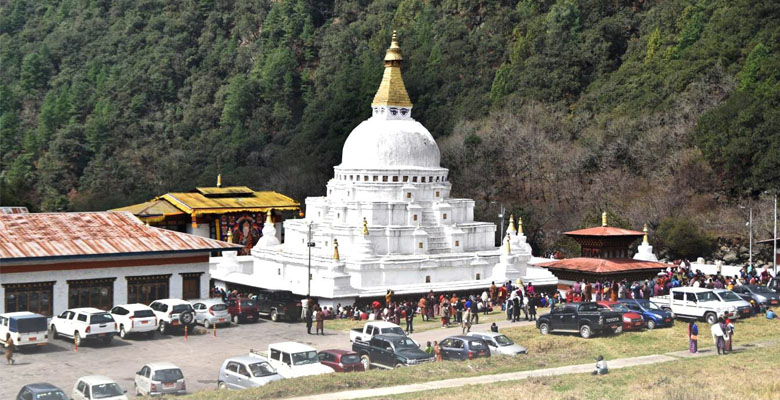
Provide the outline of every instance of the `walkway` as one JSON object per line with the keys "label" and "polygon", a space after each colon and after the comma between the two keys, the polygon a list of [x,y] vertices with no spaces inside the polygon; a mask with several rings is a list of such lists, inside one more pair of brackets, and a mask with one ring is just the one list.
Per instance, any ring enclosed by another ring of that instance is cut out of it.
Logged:
{"label": "walkway", "polygon": [[[289,400],[315,399],[320,400],[355,399],[382,397],[415,392],[473,385],[480,385],[526,379],[530,377],[551,376],[570,374],[588,373],[593,370],[595,363],[590,363],[552,368],[490,375],[484,375],[435,381],[406,385],[329,393],[294,398]],[[653,355],[609,360],[609,366],[610,370],[667,362],[681,359],[712,356],[717,354],[714,347],[701,348],[698,354],[692,354],[686,350]],[[767,341],[734,347],[735,352],[764,347],[776,346],[778,341]]]}

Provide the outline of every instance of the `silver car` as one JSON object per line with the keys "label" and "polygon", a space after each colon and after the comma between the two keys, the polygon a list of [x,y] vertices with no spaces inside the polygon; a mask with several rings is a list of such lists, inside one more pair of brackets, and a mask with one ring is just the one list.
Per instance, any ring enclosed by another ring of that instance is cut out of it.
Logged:
{"label": "silver car", "polygon": [[246,355],[229,358],[224,361],[220,369],[217,384],[219,389],[244,389],[261,386],[273,381],[283,379],[268,362],[260,358]]}
{"label": "silver car", "polygon": [[183,374],[180,368],[171,363],[164,362],[145,364],[135,375],[136,396],[154,396],[168,394],[186,394],[186,385]]}
{"label": "silver car", "polygon": [[195,314],[195,323],[203,325],[206,329],[210,328],[214,325],[226,324],[230,324],[231,319],[226,305],[220,298],[210,298],[206,299],[191,300]]}
{"label": "silver car", "polygon": [[467,336],[474,336],[483,339],[487,343],[492,354],[497,354],[514,356],[527,353],[527,351],[524,347],[517,344],[503,334],[492,332],[487,333],[485,332],[469,332]]}

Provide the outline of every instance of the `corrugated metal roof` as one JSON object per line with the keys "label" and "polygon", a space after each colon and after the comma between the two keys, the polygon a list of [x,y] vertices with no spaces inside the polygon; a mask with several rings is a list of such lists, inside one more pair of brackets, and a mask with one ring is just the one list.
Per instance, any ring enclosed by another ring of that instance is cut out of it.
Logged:
{"label": "corrugated metal roof", "polygon": [[210,195],[241,194],[252,194],[255,192],[251,188],[244,186],[232,186],[230,187],[195,187],[196,191],[202,194],[206,195]]}
{"label": "corrugated metal roof", "polygon": [[280,210],[300,210],[300,203],[287,196],[271,191],[263,191],[261,192],[253,192],[252,196],[230,197],[207,197],[200,193],[169,193],[157,198],[166,200],[181,210],[188,214],[208,214],[243,211],[252,212],[265,212],[271,209]]}
{"label": "corrugated metal roof", "polygon": [[25,207],[0,207],[0,214],[25,214],[29,212],[27,208]]}
{"label": "corrugated metal roof", "polygon": [[106,256],[147,253],[206,252],[233,248],[238,249],[242,246],[202,237],[144,225],[129,212],[77,212],[75,213],[45,213],[0,215],[0,260],[7,261],[35,258]]}
{"label": "corrugated metal roof", "polygon": [[567,232],[565,232],[566,235],[577,236],[643,236],[644,232],[637,231],[613,227],[607,226],[602,226],[598,227],[594,227]]}
{"label": "corrugated metal roof", "polygon": [[667,265],[659,262],[643,261],[631,259],[602,259],[582,257],[558,260],[539,264],[537,266],[555,269],[569,270],[600,274],[604,274],[639,270],[658,269],[662,269],[667,267]]}

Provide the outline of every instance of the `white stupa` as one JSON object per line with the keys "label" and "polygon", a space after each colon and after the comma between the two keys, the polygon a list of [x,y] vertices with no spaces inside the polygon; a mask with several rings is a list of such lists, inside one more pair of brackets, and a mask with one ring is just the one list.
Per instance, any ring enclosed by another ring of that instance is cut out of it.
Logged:
{"label": "white stupa", "polygon": [[[504,245],[497,249],[494,244],[496,224],[474,221],[474,200],[449,198],[451,185],[447,180],[448,170],[440,166],[440,151],[430,132],[412,117],[412,105],[401,76],[402,55],[394,32],[390,48],[386,52],[383,78],[372,103],[372,115],[353,130],[344,144],[341,164],[334,167],[334,177],[328,182],[326,196],[306,198],[306,219],[284,221],[285,242],[281,244],[261,241],[252,249],[253,265],[229,268],[223,263],[211,270],[216,283],[233,282],[266,288],[287,289],[304,296],[308,292],[309,250],[311,250],[311,294],[325,303],[348,302],[353,298],[381,296],[390,288],[398,294],[487,288],[492,280],[499,284],[508,279],[533,280],[536,285],[555,284],[558,280],[543,268],[528,275],[528,261],[532,252],[521,230],[515,233],[512,221]],[[337,240],[339,251],[333,252]],[[306,246],[311,240],[315,247]]]}
{"label": "white stupa", "polygon": [[648,228],[646,223],[643,229],[644,234],[643,238],[643,242],[638,246],[637,251],[633,258],[637,260],[658,262],[658,258],[653,252],[653,246],[649,244],[648,235]]}

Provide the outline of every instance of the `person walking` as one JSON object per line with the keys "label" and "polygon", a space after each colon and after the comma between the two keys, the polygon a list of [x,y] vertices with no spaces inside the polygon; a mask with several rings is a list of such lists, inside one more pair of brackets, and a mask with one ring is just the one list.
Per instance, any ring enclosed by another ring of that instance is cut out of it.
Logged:
{"label": "person walking", "polygon": [[406,306],[405,312],[406,330],[407,334],[410,334],[414,332],[413,329],[413,323],[415,315],[415,309],[412,303],[408,302]]}
{"label": "person walking", "polygon": [[516,295],[515,295],[512,300],[512,313],[513,315],[512,322],[518,322],[520,317],[521,307],[520,297]]}
{"label": "person walking", "polygon": [[723,321],[722,316],[716,323],[711,326],[711,333],[716,346],[717,352],[719,354],[725,354],[725,333],[723,327]]}
{"label": "person walking", "polygon": [[312,318],[313,316],[312,307],[310,306],[306,308],[305,313],[305,318],[307,330],[307,334],[311,334],[312,322]]}
{"label": "person walking", "polygon": [[5,351],[5,355],[6,361],[8,365],[11,365],[15,363],[15,361],[13,358],[13,354],[15,349],[15,345],[13,340],[10,336],[10,334],[8,334],[6,340]]}
{"label": "person walking", "polygon": [[434,345],[433,350],[435,357],[435,361],[440,362],[438,361],[442,361],[441,348],[438,343],[438,341],[434,341]]}
{"label": "person walking", "polygon": [[450,308],[448,304],[443,303],[442,308],[442,314],[441,318],[442,328],[450,327],[449,326],[449,322]]}
{"label": "person walking", "polygon": [[471,307],[470,307],[472,319],[472,323],[477,324],[479,323],[479,315],[478,304],[477,299],[472,296],[471,301]]}
{"label": "person walking", "polygon": [[426,321],[428,316],[427,315],[427,300],[425,297],[421,297],[418,303],[418,306],[420,309],[422,320],[422,321]]}
{"label": "person walking", "polygon": [[471,324],[471,320],[470,316],[471,312],[470,310],[467,310],[465,314],[465,318],[463,320],[461,324],[462,330],[462,334],[466,335],[465,334],[470,331]]}
{"label": "person walking", "polygon": [[528,308],[531,320],[536,322],[536,310],[538,299],[538,295],[534,295],[536,296],[529,296],[528,303]]}
{"label": "person walking", "polygon": [[690,353],[697,353],[698,349],[698,327],[695,320],[691,320],[688,326],[689,348]]}
{"label": "person walking", "polygon": [[726,319],[725,324],[725,334],[726,332],[725,348],[728,352],[732,352],[733,350],[732,345],[733,341],[734,327],[734,323],[730,319]]}
{"label": "person walking", "polygon": [[324,314],[320,307],[318,306],[317,305],[315,321],[316,319],[316,333],[314,334],[319,334],[321,333],[324,337]]}

